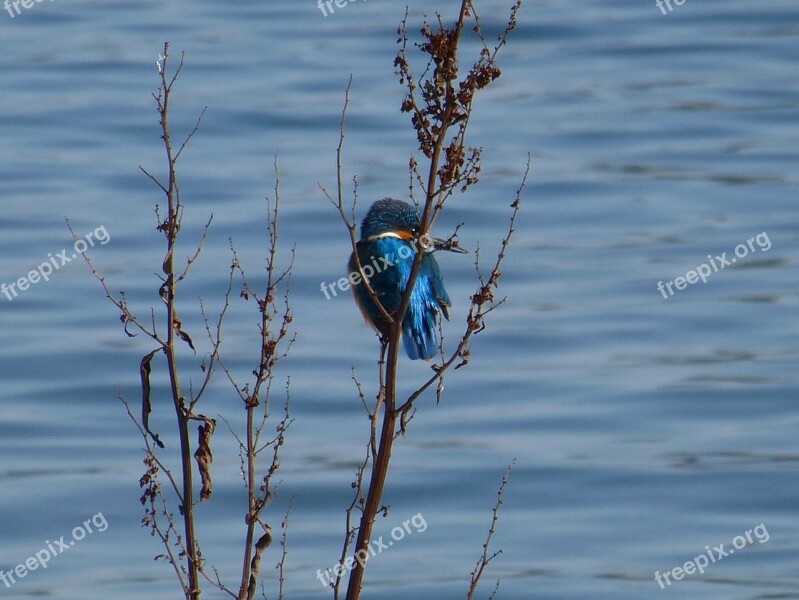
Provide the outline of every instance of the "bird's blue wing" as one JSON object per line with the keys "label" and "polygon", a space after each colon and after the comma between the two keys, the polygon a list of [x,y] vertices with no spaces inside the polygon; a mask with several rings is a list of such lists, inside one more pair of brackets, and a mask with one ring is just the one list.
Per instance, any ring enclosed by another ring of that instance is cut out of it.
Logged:
{"label": "bird's blue wing", "polygon": [[443,281],[437,261],[432,254],[426,254],[422,261],[420,273],[420,277],[424,276],[429,280],[432,291],[445,317],[449,319],[447,307],[451,306],[451,301],[444,287]]}
{"label": "bird's blue wing", "polygon": [[[404,241],[391,238],[383,238],[365,242],[363,241],[357,243],[358,256],[365,275],[369,278],[369,282],[387,312],[392,313],[399,309],[409,274],[409,268],[403,268],[405,260],[400,259],[399,250],[403,244],[409,247]],[[365,285],[360,284],[352,287],[355,298],[366,320],[379,331],[385,332],[387,325],[382,313],[375,303]],[[349,272],[358,272],[352,255],[349,262]],[[402,256],[409,251],[403,250]]]}
{"label": "bird's blue wing", "polygon": [[[431,359],[438,353],[437,316],[440,311],[448,318],[447,307],[452,304],[444,286],[438,265],[432,254],[425,254],[402,326],[404,347],[410,359]],[[365,273],[387,312],[393,313],[399,309],[416,252],[408,241],[387,237],[357,243],[358,255]],[[368,323],[381,332],[386,333],[389,326],[364,284],[353,286],[354,297]],[[353,255],[349,263],[350,272],[357,272]]]}
{"label": "bird's blue wing", "polygon": [[436,316],[440,310],[448,318],[446,307],[452,304],[445,289],[437,263],[432,254],[425,254],[422,260],[420,270],[403,324],[403,341],[406,352],[411,359],[430,359],[436,356],[438,349],[437,320]]}

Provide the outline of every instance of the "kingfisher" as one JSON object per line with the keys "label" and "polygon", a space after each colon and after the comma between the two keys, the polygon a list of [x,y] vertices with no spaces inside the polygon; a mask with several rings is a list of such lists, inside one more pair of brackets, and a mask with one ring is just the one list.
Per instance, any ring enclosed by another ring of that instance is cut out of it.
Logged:
{"label": "kingfisher", "polygon": [[[445,289],[437,261],[432,254],[436,250],[446,250],[459,253],[466,253],[454,240],[442,240],[421,234],[420,222],[415,207],[401,200],[386,198],[372,204],[361,224],[360,239],[356,246],[363,273],[388,314],[392,316],[399,310],[417,252],[423,252],[420,268],[402,325],[403,346],[410,360],[432,359],[438,351],[437,320],[439,313],[449,320],[448,309],[452,303]],[[354,297],[367,323],[385,338],[390,333],[390,324],[374,301],[368,289],[358,277],[357,285],[352,286]],[[348,265],[351,274],[359,274],[353,252]]]}

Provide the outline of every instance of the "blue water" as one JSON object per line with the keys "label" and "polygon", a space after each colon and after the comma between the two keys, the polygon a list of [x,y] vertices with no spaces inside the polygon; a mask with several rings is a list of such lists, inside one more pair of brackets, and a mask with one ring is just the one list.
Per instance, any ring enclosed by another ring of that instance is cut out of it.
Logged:
{"label": "blue water", "polygon": [[[490,258],[502,236],[529,151],[534,162],[499,292],[508,298],[474,342],[472,364],[450,375],[441,404],[425,395],[405,439],[398,440],[385,497],[392,510],[374,531],[388,540],[392,528],[420,513],[428,527],[414,531],[369,563],[366,598],[463,598],[487,529],[502,472],[516,458],[492,547],[503,552],[490,563],[479,598],[501,581],[497,599],[799,599],[797,359],[797,161],[799,157],[799,12],[790,0],[687,0],[664,15],[654,2],[528,2],[500,62],[504,75],[476,101],[469,141],[484,148],[481,184],[451,202],[437,233],[464,222],[460,243]],[[260,282],[265,249],[265,196],[273,197],[272,156],[279,150],[282,260],[296,247],[291,296],[297,341],[279,373],[272,415],[279,415],[285,377],[290,377],[292,423],[281,463],[279,495],[266,514],[276,532],[289,503],[287,598],[330,598],[314,574],[337,561],[355,463],[362,457],[368,424],[350,378],[352,366],[373,395],[376,342],[348,295],[325,300],[319,286],[342,277],[350,247],[338,216],[318,189],[335,185],[335,149],[344,87],[353,74],[345,153],[345,182],[358,175],[359,217],[377,197],[407,197],[407,161],[416,146],[392,68],[397,27],[407,3],[353,1],[325,18],[313,1],[119,3],[54,0],[0,15],[0,164],[4,210],[0,220],[0,283],[10,284],[71,245],[66,216],[79,236],[104,228],[110,238],[90,251],[113,291],[124,289],[141,316],[158,304],[156,277],[164,250],[152,210],[164,200],[138,166],[163,174],[162,148],[151,94],[158,84],[155,60],[167,39],[186,62],[172,99],[173,136],[180,140],[208,105],[203,124],[178,164],[185,205],[184,254],[189,254],[211,212],[215,218],[203,255],[183,289],[182,318],[206,350],[197,297],[212,311],[221,307],[231,236],[249,273]],[[9,587],[0,582],[0,597],[178,598],[179,590],[168,564],[151,560],[162,549],[140,524],[141,441],[117,397],[117,388],[135,407],[140,395],[138,362],[153,344],[124,335],[115,311],[84,264],[75,259],[10,300],[0,294],[0,568],[7,571],[101,512],[107,524]],[[204,556],[230,584],[239,570],[244,507],[235,442],[222,421],[214,438],[215,498],[198,509]],[[255,364],[255,316],[252,305],[236,301],[224,330],[227,361],[243,379]],[[454,342],[476,284],[471,256],[447,255],[439,259],[453,305],[446,331]],[[749,531],[752,543],[661,590],[655,578],[723,543],[727,551]],[[241,426],[241,410],[221,376],[202,411]],[[738,248],[743,257],[691,285],[676,279]],[[509,2],[486,0],[477,5],[489,36],[502,28]],[[453,3],[412,1],[408,29],[417,32],[424,12],[452,14]],[[173,424],[159,373],[153,426],[166,433]],[[403,391],[427,375],[426,365],[402,361]],[[276,543],[263,559],[268,598],[275,598]],[[185,379],[201,375],[187,356]],[[203,597],[224,598],[207,586]]]}

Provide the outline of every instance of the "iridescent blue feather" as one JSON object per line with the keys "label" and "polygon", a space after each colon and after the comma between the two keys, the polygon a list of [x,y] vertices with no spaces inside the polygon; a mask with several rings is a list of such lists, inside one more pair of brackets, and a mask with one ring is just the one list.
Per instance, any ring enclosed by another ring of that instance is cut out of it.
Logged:
{"label": "iridescent blue feather", "polygon": [[[408,282],[418,243],[413,240],[419,226],[415,209],[410,205],[399,200],[385,199],[373,204],[363,222],[361,229],[361,239],[357,245],[358,256],[371,285],[387,312],[391,314],[398,310]],[[425,252],[406,314],[402,323],[403,345],[410,359],[431,359],[438,353],[437,315],[441,312],[448,318],[447,307],[452,305],[445,289],[437,262],[431,253]],[[352,287],[355,299],[368,323],[384,335],[388,333],[388,323],[374,302],[365,285],[361,284]],[[350,272],[358,272],[353,254],[349,262]]]}

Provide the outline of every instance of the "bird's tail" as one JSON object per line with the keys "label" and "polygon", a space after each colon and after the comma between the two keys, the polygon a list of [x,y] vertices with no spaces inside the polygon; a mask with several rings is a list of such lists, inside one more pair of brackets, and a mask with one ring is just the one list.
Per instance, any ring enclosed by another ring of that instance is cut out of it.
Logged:
{"label": "bird's tail", "polygon": [[403,344],[406,352],[410,359],[415,360],[421,359],[428,360],[434,358],[438,352],[438,345],[436,329],[436,312],[432,310],[425,310],[420,314],[413,314],[410,307],[403,323]]}

